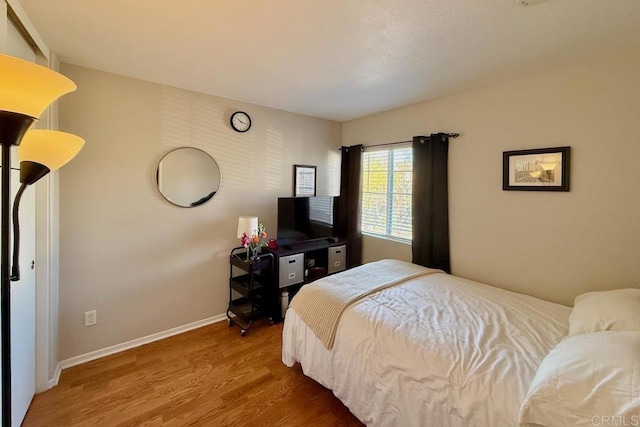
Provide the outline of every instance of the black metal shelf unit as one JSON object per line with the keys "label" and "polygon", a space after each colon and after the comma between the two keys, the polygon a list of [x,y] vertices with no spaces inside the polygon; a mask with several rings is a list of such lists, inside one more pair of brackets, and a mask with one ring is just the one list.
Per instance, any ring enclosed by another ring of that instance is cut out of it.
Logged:
{"label": "black metal shelf unit", "polygon": [[244,337],[254,321],[269,314],[270,309],[271,285],[273,277],[274,256],[269,253],[260,255],[255,258],[248,257],[245,247],[238,247],[231,250],[230,259],[229,292],[229,303],[227,311],[228,325],[236,324],[241,328],[240,335]]}

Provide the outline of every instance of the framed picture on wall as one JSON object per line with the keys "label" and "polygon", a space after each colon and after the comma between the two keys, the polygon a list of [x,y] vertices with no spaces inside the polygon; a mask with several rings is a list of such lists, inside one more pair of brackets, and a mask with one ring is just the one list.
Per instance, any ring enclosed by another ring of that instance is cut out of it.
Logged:
{"label": "framed picture on wall", "polygon": [[569,191],[570,147],[562,147],[509,151],[503,152],[503,190],[538,191]]}
{"label": "framed picture on wall", "polygon": [[304,165],[294,165],[294,197],[303,196],[316,196],[316,166]]}

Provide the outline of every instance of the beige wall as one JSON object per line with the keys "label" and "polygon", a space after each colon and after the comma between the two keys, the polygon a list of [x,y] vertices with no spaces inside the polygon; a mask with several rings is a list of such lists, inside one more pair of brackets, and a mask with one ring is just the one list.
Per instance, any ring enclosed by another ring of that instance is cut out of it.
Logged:
{"label": "beige wall", "polygon": [[386,259],[390,258],[411,261],[412,256],[411,245],[399,241],[383,239],[367,235],[363,235],[363,262],[370,262],[375,260]]}
{"label": "beige wall", "polygon": [[[640,192],[640,50],[603,60],[579,65],[347,122],[343,124],[343,145],[368,144],[406,140],[413,136],[442,131],[460,132],[462,137],[451,141],[449,166],[450,188],[450,225],[452,272],[457,275],[570,305],[577,294],[592,290],[625,287],[640,287]],[[502,152],[508,150],[558,146],[571,145],[571,192],[563,193],[501,191]],[[364,246],[365,262],[389,253],[389,242],[365,237]],[[410,259],[410,251],[399,251],[401,258]]]}
{"label": "beige wall", "polygon": [[[336,195],[339,187],[339,151],[342,127],[337,123],[191,92],[64,64],[61,71],[77,83],[78,90],[62,99],[60,105],[60,129],[84,136],[87,142],[80,155],[60,171],[60,360],[224,313],[228,299],[228,253],[238,242],[235,235],[238,215],[258,215],[270,232],[275,231],[276,197],[292,195],[292,164],[313,164],[318,166],[318,195]],[[222,182],[219,191],[209,203],[187,210],[171,205],[160,196],[154,186],[153,176],[156,164],[164,153],[179,146],[194,146],[211,154],[221,168]],[[244,134],[233,132],[228,125],[229,115],[238,108],[248,112],[254,121],[251,130]],[[98,309],[98,325],[83,327],[83,312]]]}

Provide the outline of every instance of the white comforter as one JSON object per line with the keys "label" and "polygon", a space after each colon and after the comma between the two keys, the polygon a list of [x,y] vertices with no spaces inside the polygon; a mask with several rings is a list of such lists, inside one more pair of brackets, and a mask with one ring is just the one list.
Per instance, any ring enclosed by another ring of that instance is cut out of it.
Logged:
{"label": "white comforter", "polygon": [[330,389],[365,424],[375,426],[482,426],[493,427],[518,425],[519,408],[539,364],[545,356],[567,333],[570,308],[444,274],[434,274],[410,280],[401,285],[378,292],[348,308],[340,321],[333,350],[326,349],[292,308],[288,310],[284,326],[282,360],[289,367],[300,361],[304,373]]}

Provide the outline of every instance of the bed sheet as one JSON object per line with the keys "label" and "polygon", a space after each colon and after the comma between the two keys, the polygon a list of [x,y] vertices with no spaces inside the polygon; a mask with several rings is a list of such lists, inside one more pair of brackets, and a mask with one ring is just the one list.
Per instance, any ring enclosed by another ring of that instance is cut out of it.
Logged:
{"label": "bed sheet", "polygon": [[547,353],[567,334],[570,308],[442,273],[420,277],[374,294],[348,308],[340,321],[333,350],[327,350],[292,308],[287,311],[284,328],[282,360],[288,367],[300,362],[304,373],[328,388],[365,424],[373,426],[517,426],[519,409],[538,366]]}

